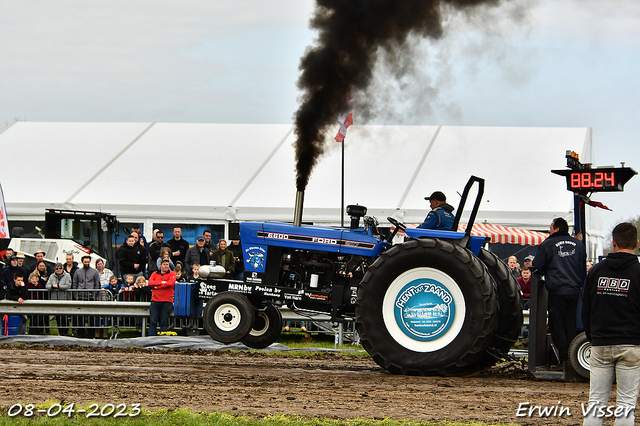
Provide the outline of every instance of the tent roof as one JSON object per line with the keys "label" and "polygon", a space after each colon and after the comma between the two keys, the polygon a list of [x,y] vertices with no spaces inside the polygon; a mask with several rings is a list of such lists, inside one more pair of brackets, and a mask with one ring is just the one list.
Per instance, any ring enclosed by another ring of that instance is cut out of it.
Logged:
{"label": "tent roof", "polygon": [[[5,154],[0,177],[10,219],[39,218],[51,207],[110,212],[124,219],[150,218],[170,222],[195,223],[231,220],[292,220],[296,191],[295,185],[294,136],[291,125],[265,124],[121,123],[77,123],[17,122],[0,133],[0,149]],[[421,222],[430,207],[423,197],[436,190],[444,191],[451,205],[457,206],[460,193],[471,174],[486,179],[485,192],[476,223],[482,222],[533,229],[546,229],[552,217],[566,216],[574,203],[562,179],[549,171],[565,167],[565,150],[574,150],[581,154],[581,162],[591,162],[591,128],[548,128],[354,125],[349,128],[345,146],[345,204],[363,204],[383,222],[392,215],[406,222]],[[341,145],[330,140],[311,177],[305,195],[303,221],[335,224],[340,222]],[[337,129],[331,129],[328,140]]]}

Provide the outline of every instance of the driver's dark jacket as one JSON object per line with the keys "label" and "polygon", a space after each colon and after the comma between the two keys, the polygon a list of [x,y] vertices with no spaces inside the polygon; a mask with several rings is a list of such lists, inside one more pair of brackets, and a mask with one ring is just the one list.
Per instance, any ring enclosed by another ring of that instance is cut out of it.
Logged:
{"label": "driver's dark jacket", "polygon": [[445,230],[450,231],[453,225],[454,220],[454,216],[451,212],[455,209],[451,205],[444,203],[433,210],[429,212],[424,221],[418,228],[427,229]]}
{"label": "driver's dark jacket", "polygon": [[582,310],[581,314],[583,324],[588,340],[597,346],[620,345],[640,345],[640,264],[636,256],[629,253],[618,252],[611,253],[602,261],[590,269],[583,292]]}
{"label": "driver's dark jacket", "polygon": [[545,277],[545,286],[548,291],[554,295],[575,296],[579,296],[584,280],[584,273],[586,265],[586,255],[583,242],[571,236],[566,232],[558,231],[548,237],[539,247],[536,255],[533,261],[532,266]]}

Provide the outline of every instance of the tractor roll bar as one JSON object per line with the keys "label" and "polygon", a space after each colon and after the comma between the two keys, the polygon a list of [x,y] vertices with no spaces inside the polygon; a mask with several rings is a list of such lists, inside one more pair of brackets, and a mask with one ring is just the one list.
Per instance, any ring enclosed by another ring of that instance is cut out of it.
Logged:
{"label": "tractor roll bar", "polygon": [[477,215],[484,191],[484,186],[485,180],[481,178],[472,175],[466,185],[462,194],[461,198],[451,231],[457,231],[461,218],[463,210],[473,183],[478,182],[478,192],[466,229],[467,236],[470,235],[471,231]]}

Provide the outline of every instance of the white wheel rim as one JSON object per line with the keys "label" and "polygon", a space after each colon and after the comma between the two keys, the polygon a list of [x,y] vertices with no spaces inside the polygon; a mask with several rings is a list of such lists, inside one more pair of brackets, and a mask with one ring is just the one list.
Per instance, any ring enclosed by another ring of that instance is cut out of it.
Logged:
{"label": "white wheel rim", "polygon": [[458,285],[450,276],[437,269],[425,267],[410,269],[399,276],[391,283],[384,296],[382,310],[384,324],[389,333],[399,344],[408,349],[417,352],[432,352],[443,348],[453,341],[458,335],[463,326],[466,313],[466,306],[465,299]]}
{"label": "white wheel rim", "polygon": [[265,312],[260,311],[256,313],[258,318],[262,318],[264,321],[264,325],[261,329],[256,329],[252,328],[250,332],[250,335],[255,336],[260,336],[267,332],[267,331],[269,327],[269,319]]}
{"label": "white wheel rim", "polygon": [[580,365],[588,371],[590,371],[590,362],[591,350],[592,346],[590,342],[585,342],[578,348],[577,355],[577,359]]}
{"label": "white wheel rim", "polygon": [[220,330],[225,331],[233,331],[238,325],[241,319],[241,313],[239,309],[234,305],[229,303],[225,303],[216,308],[213,318],[215,324]]}

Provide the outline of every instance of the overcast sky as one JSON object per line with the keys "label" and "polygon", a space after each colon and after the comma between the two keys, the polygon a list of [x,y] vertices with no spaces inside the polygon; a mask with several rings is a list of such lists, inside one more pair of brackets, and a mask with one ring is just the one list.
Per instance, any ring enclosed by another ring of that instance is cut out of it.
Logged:
{"label": "overcast sky", "polygon": [[[314,0],[100,1],[0,0],[0,131],[15,120],[38,121],[96,121],[290,123],[298,105],[296,84],[299,60],[316,35],[307,27],[314,5]],[[468,16],[448,16],[442,41],[414,41],[412,49],[414,72],[396,85],[380,66],[375,84],[381,97],[371,100],[379,114],[373,123],[447,125],[563,127],[593,127],[596,165],[618,165],[622,161],[640,171],[640,151],[637,147],[640,104],[640,3],[617,0],[513,0],[498,8]],[[640,176],[630,180],[625,192],[593,196],[615,210],[602,214],[608,228],[619,219],[640,215]],[[528,163],[524,148],[521,157],[523,189],[536,184],[536,175],[550,172]],[[564,159],[558,159],[558,168],[564,167]],[[358,123],[357,109],[353,119]]]}

